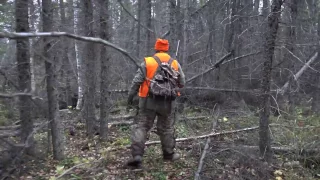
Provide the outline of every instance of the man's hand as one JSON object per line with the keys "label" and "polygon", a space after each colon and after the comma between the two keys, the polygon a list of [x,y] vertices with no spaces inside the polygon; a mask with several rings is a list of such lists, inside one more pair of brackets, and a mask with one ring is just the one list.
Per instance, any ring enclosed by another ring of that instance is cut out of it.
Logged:
{"label": "man's hand", "polygon": [[127,106],[126,110],[127,112],[131,110],[130,109],[134,108],[133,107],[133,101],[134,95],[133,94],[129,94],[127,101]]}
{"label": "man's hand", "polygon": [[133,105],[133,101],[134,95],[133,94],[129,94],[128,98],[127,103],[128,106],[132,106]]}

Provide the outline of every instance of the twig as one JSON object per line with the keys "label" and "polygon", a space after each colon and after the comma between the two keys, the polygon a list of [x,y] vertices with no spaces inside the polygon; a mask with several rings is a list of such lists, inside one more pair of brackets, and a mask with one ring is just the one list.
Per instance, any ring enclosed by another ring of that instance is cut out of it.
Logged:
{"label": "twig", "polygon": [[202,170],[204,159],[206,155],[207,150],[209,149],[209,145],[211,141],[211,138],[210,137],[208,138],[207,139],[203,152],[199,161],[198,169],[197,170],[195,174],[195,178],[193,179],[198,180],[199,180],[199,177],[200,173]]}
{"label": "twig", "polygon": [[56,178],[57,179],[61,178],[62,177],[76,168],[83,165],[88,164],[89,164],[87,161],[86,163],[82,163],[74,166],[66,170],[66,171]]}
{"label": "twig", "polygon": [[221,59],[208,69],[201,73],[190,78],[191,79],[186,80],[186,83],[190,82],[203,75],[219,67],[219,65],[223,63],[223,61],[225,61],[228,57],[232,55],[232,54],[230,51],[229,53],[222,57]]}
{"label": "twig", "polygon": [[[206,142],[203,152],[199,161],[198,169],[197,170],[195,174],[195,178],[193,179],[198,180],[199,180],[200,176],[200,173],[202,170],[203,165],[207,150],[209,149],[209,145],[211,141],[211,137],[209,137]],[[216,117],[213,121],[212,127],[212,131],[214,131],[217,125],[217,120],[216,120],[219,116],[219,110]],[[213,110],[214,110],[217,104],[215,104],[213,108]]]}
{"label": "twig", "polygon": [[303,62],[303,60],[302,60],[291,51],[287,48],[285,47],[282,48],[286,49],[292,56],[303,64],[308,66],[309,68],[318,73],[320,72],[318,71],[307,64],[308,63]]}
{"label": "twig", "polygon": [[[318,55],[318,52],[316,52],[300,70],[294,75],[294,79],[297,81],[303,73],[309,66],[310,68],[310,64],[316,59],[317,59]],[[280,90],[279,89],[281,95],[284,95],[284,92],[285,94],[289,86],[290,82],[290,80],[288,80]]]}
{"label": "twig", "polygon": [[[122,0],[118,0],[118,2],[122,8],[123,8],[125,12],[137,22],[138,22],[140,21],[131,14],[133,13],[130,13],[128,9],[123,5]],[[154,31],[144,25],[140,23],[139,24],[139,25],[152,33],[156,33]]]}
{"label": "twig", "polygon": [[[22,147],[19,153],[17,153],[17,155],[13,158],[11,162],[8,166],[8,167],[16,163],[17,159],[22,156],[26,148],[30,147],[29,141],[30,141],[33,136],[33,134],[35,134],[38,130],[42,128],[49,123],[51,122],[49,121],[44,123],[43,124],[43,125],[38,127],[38,128],[33,129],[33,131],[29,134],[24,142],[24,144],[18,144],[23,146]],[[9,174],[2,178],[1,180],[3,180],[7,179],[7,178],[10,174],[9,172]],[[31,145],[33,145],[32,143]]]}

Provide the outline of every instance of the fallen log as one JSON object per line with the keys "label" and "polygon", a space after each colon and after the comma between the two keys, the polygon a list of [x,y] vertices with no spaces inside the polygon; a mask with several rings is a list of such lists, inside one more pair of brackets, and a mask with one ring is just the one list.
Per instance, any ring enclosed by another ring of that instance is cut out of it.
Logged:
{"label": "fallen log", "polygon": [[133,121],[120,121],[118,122],[108,123],[108,126],[109,128],[115,126],[129,125],[133,124]]}
{"label": "fallen log", "polygon": [[[136,116],[132,115],[127,115],[125,116],[121,116],[109,117],[111,121],[112,120],[114,121],[121,120],[129,120],[134,118]],[[0,131],[11,130],[16,130],[20,128],[20,125],[11,125],[9,126],[0,126]],[[36,123],[35,122],[34,127],[37,127],[43,125],[43,123]],[[127,124],[123,121],[119,122],[115,122],[114,124],[116,125],[117,124],[122,124],[120,123]],[[68,120],[67,121],[63,121],[63,123],[68,123],[72,121]],[[132,121],[130,122],[129,123],[129,124],[133,122]]]}
{"label": "fallen log", "polygon": [[110,120],[115,120],[113,121],[120,120],[125,120],[132,119],[137,116],[133,115],[126,115],[124,116],[119,116],[109,117]]}
{"label": "fallen log", "polygon": [[191,117],[183,116],[179,118],[181,119],[194,120],[204,119],[208,119],[210,117],[208,116],[197,116]]}
{"label": "fallen log", "polygon": [[[319,154],[320,157],[320,148],[309,148],[311,149],[305,148],[297,148],[285,146],[282,147],[271,147],[271,150],[276,154],[285,154],[289,153],[301,155],[312,155]],[[259,150],[259,147],[257,146],[238,146],[234,148],[241,148],[253,150]]]}
{"label": "fallen log", "polygon": [[[255,130],[259,128],[260,127],[257,126],[253,127],[241,129],[229,131],[225,131],[217,133],[212,133],[200,136],[196,136],[185,138],[180,138],[176,139],[176,142],[182,142],[186,141],[202,139],[212,137],[216,137],[216,136],[232,134],[242,132]],[[148,141],[144,144],[147,146],[155,145],[157,144],[161,144],[161,141]],[[108,151],[115,151],[117,150],[130,148],[130,145],[126,145],[128,146],[124,146],[116,148],[109,148]]]}
{"label": "fallen log", "polygon": [[11,131],[9,132],[1,132],[0,135],[1,138],[6,138],[19,135],[19,131]]}
{"label": "fallen log", "polygon": [[12,130],[17,129],[21,126],[19,125],[12,125],[10,126],[0,126],[0,130]]}
{"label": "fallen log", "polygon": [[[218,136],[223,135],[233,134],[235,133],[249,131],[255,130],[259,128],[260,127],[257,126],[253,127],[241,129],[228,131],[226,131],[216,133],[212,133],[204,135],[199,136],[195,136],[186,138],[180,138],[176,139],[176,142],[180,142],[194,140],[201,139],[205,138]],[[149,146],[150,145],[159,144],[162,142],[158,141],[148,141],[150,142],[146,142],[145,145]]]}
{"label": "fallen log", "polygon": [[[310,64],[314,62],[317,58],[318,56],[318,52],[316,52],[304,65],[294,76],[294,80],[298,81],[297,80],[299,79],[306,69],[310,68]],[[287,92],[289,86],[291,81],[289,80],[281,87],[283,88],[279,89],[280,94],[283,95]]]}
{"label": "fallen log", "polygon": [[259,94],[259,91],[257,90],[250,90],[234,89],[225,89],[221,88],[205,87],[187,87],[184,89],[191,90],[202,90],[213,91],[228,92],[240,92],[254,94]]}

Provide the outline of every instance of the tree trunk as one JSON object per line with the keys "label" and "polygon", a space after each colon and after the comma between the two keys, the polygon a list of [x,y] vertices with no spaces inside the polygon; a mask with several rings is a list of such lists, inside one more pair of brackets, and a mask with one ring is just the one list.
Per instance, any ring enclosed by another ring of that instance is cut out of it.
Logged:
{"label": "tree trunk", "polygon": [[[77,106],[78,94],[76,87],[78,87],[78,81],[77,65],[76,50],[75,45],[76,43],[74,39],[68,39],[68,58],[70,66],[70,77],[69,79],[70,83],[70,87],[71,105],[74,109]],[[69,32],[75,34],[75,28],[76,30],[75,23],[75,13],[73,4],[73,0],[68,0],[67,3],[68,10],[67,13],[67,23],[69,28],[68,28],[67,32]]]}
{"label": "tree trunk", "polygon": [[[141,5],[141,11],[142,9],[141,16],[141,24],[146,25],[144,26],[151,30],[151,0],[142,0]],[[141,30],[142,38],[143,36],[142,42],[144,42],[142,47],[144,48],[143,53],[144,53],[143,56],[152,56],[153,54],[153,47],[151,43],[151,37],[152,33],[148,30],[146,28],[142,28]],[[140,24],[139,26],[141,26]]]}
{"label": "tree trunk", "polygon": [[[57,81],[55,59],[54,57],[53,59],[50,38],[43,38],[44,42],[44,58],[49,59],[45,61],[45,66],[47,77],[47,84],[48,106],[48,117],[51,127],[51,133],[53,148],[53,158],[57,160],[62,160],[64,157],[64,147],[65,149],[64,140],[64,136],[63,129],[62,125],[60,121],[59,114],[57,96],[57,84],[56,79]],[[48,32],[52,31],[53,19],[52,13],[53,9],[52,8],[51,0],[42,0],[43,31]]]}
{"label": "tree trunk", "polygon": [[169,38],[169,42],[170,46],[169,48],[169,52],[171,56],[175,56],[174,55],[176,51],[177,39],[177,31],[176,33],[177,26],[177,22],[176,18],[177,8],[176,1],[174,0],[169,0],[169,32],[170,30]]}
{"label": "tree trunk", "polygon": [[[77,110],[81,110],[83,109],[84,99],[84,85],[85,71],[84,60],[83,62],[84,53],[81,51],[84,49],[83,44],[82,42],[76,41],[75,44],[76,65],[77,70],[77,74],[78,92],[78,99],[76,108]],[[84,18],[83,11],[82,13],[80,9],[80,13],[79,11],[75,11],[75,17],[79,17],[78,19],[78,23],[75,23],[74,29],[78,30],[77,31],[77,34],[85,34],[82,29],[83,27],[84,21],[83,17]],[[79,1],[76,2],[74,1],[74,6],[79,6]]]}
{"label": "tree trunk", "polygon": [[260,0],[254,0],[254,15],[258,15],[259,13],[259,8]]}
{"label": "tree trunk", "polygon": [[[297,14],[298,0],[293,0],[289,1],[289,6],[291,14],[291,24],[289,28],[289,32],[288,36],[289,42],[287,47],[293,54],[297,54],[295,52],[295,48],[294,48],[296,41],[296,32],[297,22],[296,24],[297,18]],[[288,106],[288,111],[290,114],[294,113],[295,102],[294,98],[294,94],[289,92],[290,93],[286,93],[285,98],[286,99],[288,103],[287,108]],[[289,69],[295,70],[295,63],[293,63],[290,61],[288,62],[291,62],[290,65]],[[291,55],[287,55],[291,57],[286,57],[289,59],[293,57]],[[291,81],[293,81],[293,77],[289,79],[291,79]]]}
{"label": "tree trunk", "polygon": [[[86,43],[84,48],[83,51],[83,61],[84,61],[86,65],[85,78],[85,87],[84,100],[83,117],[86,121],[86,125],[87,135],[88,135],[90,139],[93,135],[95,119],[95,104],[94,106],[95,98],[95,90],[96,74],[94,69],[95,67],[96,59],[94,51],[95,46],[97,45],[90,43]],[[93,24],[94,21],[93,16],[93,8],[92,1],[90,0],[81,0],[83,13],[81,14],[85,17],[83,17],[84,29],[84,35],[91,37],[94,37]]]}
{"label": "tree trunk", "polygon": [[279,19],[281,10],[282,0],[273,0],[272,7],[272,13],[268,17],[267,27],[268,27],[266,34],[265,32],[264,56],[263,71],[262,71],[261,94],[260,116],[259,131],[259,137],[260,137],[259,141],[260,155],[268,162],[271,158],[270,138],[269,127],[270,105],[270,98],[271,72],[275,46],[275,42],[277,34]]}
{"label": "tree trunk", "polygon": [[226,52],[229,52],[233,50],[232,48],[232,44],[234,37],[234,29],[235,11],[235,6],[236,0],[232,0],[228,2],[228,9],[227,13],[228,15],[230,14],[229,18],[228,16],[229,21],[228,22],[225,26],[224,42],[223,43],[224,46],[223,47]]}
{"label": "tree trunk", "polygon": [[[101,81],[100,91],[101,95],[100,98],[100,132],[101,140],[105,141],[107,139],[108,129],[108,114],[109,110],[108,103],[107,98],[108,100],[108,73],[109,57],[105,46],[101,46],[101,69],[100,73]],[[100,37],[108,41],[110,40],[110,25],[111,25],[108,11],[109,7],[109,0],[100,0]]]}
{"label": "tree trunk", "polygon": [[[31,82],[31,91],[36,94],[37,94],[36,90],[35,73],[34,55],[34,49],[33,45],[35,40],[33,39],[31,39],[30,42],[30,64]],[[35,9],[34,1],[33,0],[29,0],[30,10],[30,31],[32,32],[36,32],[35,23],[36,22]]]}
{"label": "tree trunk", "polygon": [[[188,27],[189,19],[188,14],[189,4],[189,0],[185,0],[184,2],[183,0],[184,5],[183,18],[184,16],[183,29],[183,35],[182,50],[182,57],[183,58],[179,59],[179,64],[180,62],[181,66],[184,66],[187,61],[188,53],[188,49],[187,44],[189,40],[188,39]],[[210,32],[210,39],[213,35],[213,32],[212,35]]]}
{"label": "tree trunk", "polygon": [[[71,74],[71,66],[70,61],[68,56],[68,52],[69,40],[65,39],[67,38],[62,38],[62,41],[59,43],[61,48],[62,57],[61,80],[64,87],[62,87],[63,98],[62,101],[66,102],[67,106],[71,106],[71,88],[70,84]],[[60,28],[62,32],[69,32],[67,28],[66,14],[65,9],[65,3],[63,0],[59,0],[60,15],[61,19],[61,23]]]}
{"label": "tree trunk", "polygon": [[136,57],[140,58],[140,53],[141,37],[141,28],[140,23],[141,25],[141,20],[142,4],[142,0],[138,0],[138,15],[137,30],[137,34],[136,49]]}
{"label": "tree trunk", "polygon": [[[313,98],[312,103],[312,107],[311,107],[313,112],[319,115],[320,115],[320,73],[318,72],[317,71],[314,75],[314,81],[315,79],[313,86],[315,86],[315,89],[314,89],[312,94]],[[318,38],[320,35],[320,13],[318,13],[317,22],[318,20],[317,32]],[[320,59],[320,49],[318,46],[318,62]],[[318,5],[317,9],[320,10],[320,5]],[[319,67],[318,70],[320,70],[320,65],[318,64],[317,66]]]}
{"label": "tree trunk", "polygon": [[[30,45],[28,39],[18,39],[16,42],[16,52],[18,76],[18,80],[19,88],[20,92],[31,92],[31,83],[30,60],[30,54],[29,49]],[[27,153],[34,154],[34,149],[33,126],[33,121],[31,117],[31,102],[29,96],[19,96],[19,108],[20,118],[22,129],[20,134],[21,142],[27,144]],[[15,7],[16,13],[15,11],[16,32],[29,32],[28,13],[28,1],[22,0],[15,0]]]}

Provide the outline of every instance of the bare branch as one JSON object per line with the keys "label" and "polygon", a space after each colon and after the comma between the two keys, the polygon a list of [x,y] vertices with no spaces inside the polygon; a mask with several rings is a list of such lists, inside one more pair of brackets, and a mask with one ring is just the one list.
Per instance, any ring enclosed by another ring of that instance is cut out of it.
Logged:
{"label": "bare branch", "polygon": [[230,92],[241,92],[255,94],[259,94],[259,90],[258,89],[256,90],[249,90],[233,89],[224,89],[220,88],[208,87],[187,87],[184,89],[195,90],[204,90],[215,91]]}
{"label": "bare branch", "polygon": [[[212,133],[200,136],[195,136],[186,138],[182,138],[176,139],[176,142],[180,142],[194,140],[206,138],[210,137],[214,137],[222,135],[232,134],[242,132],[255,130],[259,128],[258,126],[254,126],[254,127],[247,128],[235,130],[229,131],[225,131],[217,133]],[[148,141],[150,142],[146,142],[145,145],[149,146],[150,145],[160,144],[162,142],[158,141]]]}
{"label": "bare branch", "polygon": [[[211,141],[211,137],[207,138],[207,139],[203,152],[199,161],[198,169],[197,170],[195,174],[195,178],[193,179],[198,180],[200,179],[200,173],[202,170],[203,165],[207,150],[209,149],[209,145]],[[215,119],[214,118],[213,123],[212,131],[214,131],[217,125],[217,120]],[[219,110],[218,113],[216,117],[220,116],[219,115]],[[215,109],[215,108],[217,104],[216,103],[213,109]]]}
{"label": "bare branch", "polygon": [[54,179],[59,179],[66,175],[67,174],[72,171],[76,168],[90,163],[87,162],[85,163],[78,164],[68,169],[56,178]]}
{"label": "bare branch", "polygon": [[[317,52],[307,61],[309,62],[305,63],[303,67],[294,75],[294,79],[297,81],[308,67],[310,67],[310,64],[316,60],[318,56],[318,52]],[[280,90],[279,89],[281,95],[284,95],[282,94],[286,93],[287,90],[289,86],[290,82],[290,80],[288,80]]]}
{"label": "bare branch", "polygon": [[[302,63],[302,64],[306,65],[306,63],[304,62],[297,56],[291,51],[287,48],[286,47],[282,47],[285,49],[296,59]],[[320,72],[310,66],[308,65],[307,65],[309,68],[316,72]]]}
{"label": "bare branch", "polygon": [[12,86],[18,90],[20,88],[12,81],[14,80],[12,80],[7,76],[6,72],[0,69],[0,75],[2,75]]}
{"label": "bare branch", "polygon": [[8,131],[10,132],[6,131],[1,133],[0,132],[0,137],[3,138],[12,137],[13,136],[17,136],[19,133],[19,131]]}
{"label": "bare branch", "polygon": [[170,33],[170,30],[168,30],[168,31],[161,35],[161,38],[165,39]]}
{"label": "bare branch", "polygon": [[6,94],[0,93],[0,98],[13,98],[17,96],[28,96],[32,97],[32,94],[28,93],[20,93]]}
{"label": "bare branch", "polygon": [[[122,8],[123,8],[126,13],[136,21],[139,22],[139,20],[132,15],[127,8],[123,5],[122,0],[118,0],[118,2]],[[144,25],[140,23],[139,25],[152,33],[156,33],[155,32]]]}
{"label": "bare branch", "polygon": [[224,56],[216,63],[211,67],[203,72],[190,78],[191,79],[186,80],[186,83],[190,82],[203,75],[219,67],[219,65],[221,65],[228,57],[232,55],[232,53],[230,52]]}
{"label": "bare branch", "polygon": [[209,137],[206,142],[203,152],[200,159],[197,171],[196,171],[194,180],[199,180],[200,178],[200,173],[202,170],[204,159],[206,155],[207,150],[209,149],[209,145],[211,141],[211,138]]}
{"label": "bare branch", "polygon": [[42,37],[66,37],[82,41],[91,42],[102,44],[109,47],[114,49],[120,52],[130,59],[136,66],[136,67],[140,67],[139,62],[138,64],[139,60],[135,57],[134,57],[127,51],[108,41],[104,40],[100,38],[90,37],[82,36],[74,34],[63,32],[44,32],[28,33],[24,33],[4,32],[0,32],[0,38],[4,38],[15,39],[23,38]]}

